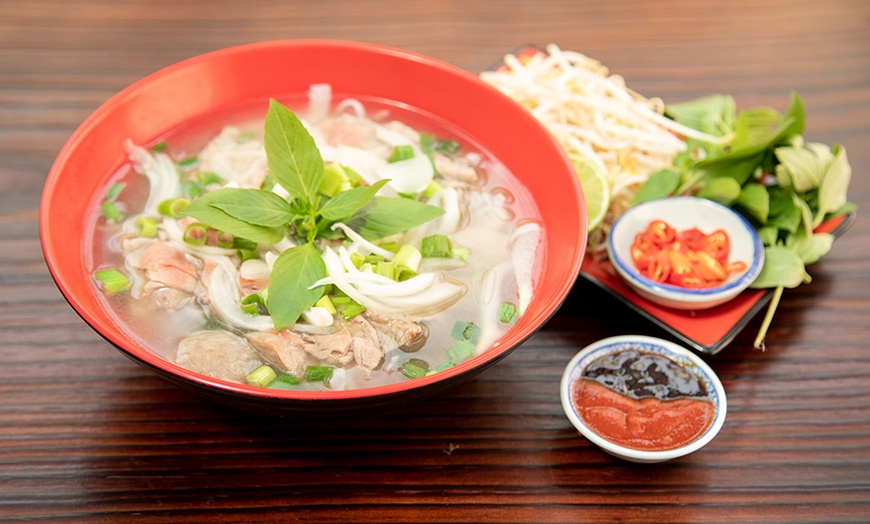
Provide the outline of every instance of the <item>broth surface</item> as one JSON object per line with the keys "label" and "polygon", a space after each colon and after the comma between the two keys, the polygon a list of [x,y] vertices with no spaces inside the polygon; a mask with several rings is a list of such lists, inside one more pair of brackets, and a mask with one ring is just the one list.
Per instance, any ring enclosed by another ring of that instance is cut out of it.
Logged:
{"label": "broth surface", "polygon": [[[445,368],[457,343],[456,326],[464,323],[473,324],[477,332],[471,339],[473,354],[483,351],[507,331],[515,319],[505,323],[498,319],[501,304],[520,305],[516,266],[511,262],[519,256],[530,265],[522,270],[536,279],[545,240],[538,225],[538,213],[530,196],[512,174],[495,158],[457,130],[411,108],[378,100],[357,99],[373,122],[397,121],[416,132],[429,134],[443,141],[455,142],[464,156],[469,152],[479,179],[470,182],[437,176],[437,180],[460,195],[461,212],[456,229],[448,235],[452,245],[463,250],[464,258],[455,260],[424,260],[424,265],[433,261],[439,278],[462,285],[464,291],[445,311],[409,316],[411,320],[424,327],[425,343],[388,348],[378,363],[367,367],[355,362],[336,363],[334,357],[308,359],[308,367],[330,367],[332,379],[308,381],[302,375],[294,388],[335,389],[367,387],[410,379],[403,366],[410,361],[433,373]],[[230,325],[215,316],[207,297],[197,294],[177,307],[165,308],[139,291],[139,298],[126,294],[105,295],[105,302],[122,325],[147,348],[164,358],[183,364],[178,342],[196,331],[222,329],[237,338],[222,339],[220,346],[234,346],[237,340],[244,342],[253,330]],[[168,144],[163,152],[179,166],[203,152],[215,138],[229,127],[251,140],[263,140],[263,118],[267,102],[257,101],[230,110],[208,115],[170,132],[147,145]],[[123,268],[134,277],[134,290],[138,269],[131,267],[129,226],[110,223],[97,210],[89,223],[94,232],[92,265],[94,269],[113,267]],[[141,211],[148,199],[149,181],[132,162],[124,167],[112,178],[112,183],[122,183],[125,187],[115,202],[129,218]],[[525,229],[539,231],[531,257],[518,254],[511,237],[517,235],[517,228],[525,225]],[[273,355],[254,348],[254,356],[249,360],[273,367],[279,375],[288,369]],[[296,111],[306,123],[310,113],[305,97],[284,97],[280,101]],[[335,333],[325,329],[314,333],[303,330],[298,335],[307,340]],[[208,257],[187,253],[188,258],[201,259],[193,264],[202,273],[201,264],[209,265]],[[193,368],[200,372],[235,382],[221,371]],[[337,329],[353,323],[336,315]],[[378,312],[373,310],[364,314],[371,323]],[[229,257],[237,268],[241,260]],[[342,98],[335,96],[331,110]]]}

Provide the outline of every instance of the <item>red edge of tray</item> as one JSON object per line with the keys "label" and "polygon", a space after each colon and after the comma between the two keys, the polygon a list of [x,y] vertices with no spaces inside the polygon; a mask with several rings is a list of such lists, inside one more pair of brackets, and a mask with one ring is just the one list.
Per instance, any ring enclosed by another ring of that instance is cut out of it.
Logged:
{"label": "red edge of tray", "polygon": [[[699,352],[707,354],[713,354],[726,347],[746,325],[770,300],[773,293],[772,289],[749,289],[728,302],[710,309],[694,311],[683,311],[660,306],[645,299],[631,290],[618,275],[608,260],[597,259],[591,256],[584,259],[581,269],[581,276],[605,290],[637,312]],[[828,220],[819,226],[815,231],[831,233],[837,238],[841,236],[849,229],[856,219],[856,213],[848,213]]]}

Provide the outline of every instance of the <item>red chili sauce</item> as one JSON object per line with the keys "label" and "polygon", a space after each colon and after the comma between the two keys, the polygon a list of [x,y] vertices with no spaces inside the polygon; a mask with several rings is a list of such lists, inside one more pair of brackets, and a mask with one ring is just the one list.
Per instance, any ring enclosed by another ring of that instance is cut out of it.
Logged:
{"label": "red chili sauce", "polygon": [[658,354],[630,349],[598,358],[591,363],[573,385],[572,396],[578,413],[585,424],[602,437],[624,447],[647,451],[661,451],[680,447],[700,437],[713,421],[715,409],[704,383],[698,376],[674,361]]}

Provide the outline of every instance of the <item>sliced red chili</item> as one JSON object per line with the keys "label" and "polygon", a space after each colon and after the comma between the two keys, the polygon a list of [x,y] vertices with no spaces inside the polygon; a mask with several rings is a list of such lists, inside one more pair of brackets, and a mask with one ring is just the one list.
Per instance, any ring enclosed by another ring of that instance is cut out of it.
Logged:
{"label": "sliced red chili", "polygon": [[652,220],[642,232],[636,235],[630,251],[633,262],[640,273],[652,280],[688,288],[701,288],[712,287],[722,284],[731,273],[745,270],[747,266],[743,261],[728,262],[730,242],[727,232],[721,229],[707,235],[697,228],[690,228],[679,232],[663,220]]}

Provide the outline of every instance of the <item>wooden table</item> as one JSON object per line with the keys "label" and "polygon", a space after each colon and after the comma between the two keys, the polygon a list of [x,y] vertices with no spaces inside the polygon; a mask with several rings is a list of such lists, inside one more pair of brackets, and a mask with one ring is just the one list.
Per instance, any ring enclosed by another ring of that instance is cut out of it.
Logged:
{"label": "wooden table", "polygon": [[179,60],[219,48],[256,41],[293,38],[338,38],[374,42],[414,50],[480,73],[519,45],[554,43],[601,60],[639,92],[676,102],[715,92],[733,93],[740,108],[763,104],[785,110],[791,89],[801,93],[808,109],[807,139],[846,146],[854,173],[849,199],[870,208],[870,7],[864,0],[602,1],[279,1],[0,0],[0,449],[0,519],[99,522],[175,521],[180,522],[534,522],[869,521],[870,511],[870,226],[862,217],[811,270],[813,283],[785,292],[763,353],[751,348],[760,316],[727,348],[709,360],[727,388],[730,412],[721,434],[702,451],[663,465],[632,465],[610,457],[576,434],[563,414],[558,397],[559,376],[570,357],[583,346],[604,337],[632,332],[664,337],[663,332],[592,285],[580,281],[557,316],[511,356],[472,381],[401,412],[374,418],[281,422],[231,410],[183,392],[130,361],[97,336],[64,301],[47,272],[38,241],[37,216],[42,184],[57,152],[79,123],[103,101],[138,78]]}

